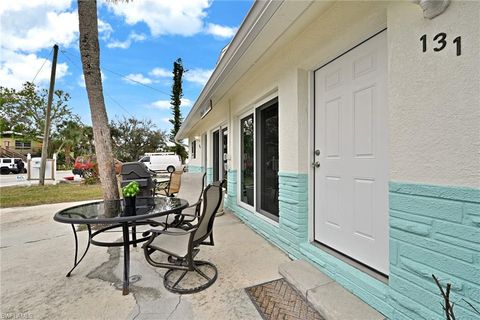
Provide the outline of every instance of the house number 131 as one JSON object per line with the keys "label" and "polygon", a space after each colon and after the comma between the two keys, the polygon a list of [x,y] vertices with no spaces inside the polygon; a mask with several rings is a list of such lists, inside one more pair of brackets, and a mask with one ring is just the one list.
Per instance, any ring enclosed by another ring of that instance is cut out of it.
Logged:
{"label": "house number 131", "polygon": [[[433,51],[438,52],[443,50],[447,45],[447,34],[442,32],[437,34],[433,37],[433,42],[437,45],[433,47]],[[456,46],[456,55],[459,56],[461,55],[461,36],[457,36],[453,41],[453,44],[457,45]],[[422,52],[426,53],[427,49],[427,35],[425,34],[419,39],[422,43]]]}

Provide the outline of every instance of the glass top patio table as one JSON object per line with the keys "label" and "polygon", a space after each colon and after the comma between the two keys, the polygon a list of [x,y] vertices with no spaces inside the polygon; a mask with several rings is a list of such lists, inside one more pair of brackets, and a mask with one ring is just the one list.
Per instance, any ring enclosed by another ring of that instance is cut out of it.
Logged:
{"label": "glass top patio table", "polygon": [[[143,233],[140,239],[136,239],[136,226],[143,225],[151,225],[153,221],[150,219],[170,214],[176,214],[181,212],[184,208],[188,207],[188,202],[184,199],[169,197],[158,196],[156,197],[136,197],[136,209],[134,215],[125,215],[125,200],[98,201],[74,206],[61,210],[54,215],[54,220],[61,223],[71,224],[75,239],[75,246],[74,267],[66,274],[67,278],[83,259],[88,251],[90,244],[107,247],[118,246],[123,246],[124,252],[123,281],[123,295],[129,294],[129,279],[130,245],[136,246],[140,242],[147,241],[149,232]],[[78,239],[75,224],[83,224],[87,226],[88,234],[88,241],[86,249],[82,256],[78,260]],[[123,237],[122,241],[107,242],[94,239],[97,235],[118,227],[122,228]],[[106,225],[93,232],[90,225],[102,225]],[[132,239],[130,239],[129,232],[130,227],[132,234]]]}
{"label": "glass top patio table", "polygon": [[124,215],[125,204],[123,199],[106,201],[100,201],[78,205],[60,211],[55,214],[54,220],[61,223],[78,224],[108,224],[126,222],[130,222],[140,220],[146,220],[157,217],[180,211],[188,206],[188,202],[183,199],[170,197],[156,196],[158,197],[141,198],[137,198],[136,215]]}

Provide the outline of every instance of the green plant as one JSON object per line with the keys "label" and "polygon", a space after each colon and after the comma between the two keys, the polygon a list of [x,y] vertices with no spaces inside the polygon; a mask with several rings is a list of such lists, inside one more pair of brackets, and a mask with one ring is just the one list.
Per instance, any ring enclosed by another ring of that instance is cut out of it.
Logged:
{"label": "green plant", "polygon": [[138,182],[134,181],[132,181],[124,187],[122,188],[122,192],[124,197],[133,197],[137,195],[138,194],[140,190]]}
{"label": "green plant", "polygon": [[85,185],[94,185],[100,182],[98,176],[89,174],[91,175],[85,175],[83,181],[81,182]]}

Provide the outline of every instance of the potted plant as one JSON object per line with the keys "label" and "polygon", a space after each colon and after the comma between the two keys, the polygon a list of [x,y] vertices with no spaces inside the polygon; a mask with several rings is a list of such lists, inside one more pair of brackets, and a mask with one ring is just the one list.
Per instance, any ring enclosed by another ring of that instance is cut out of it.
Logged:
{"label": "potted plant", "polygon": [[125,209],[124,211],[125,215],[129,216],[131,215],[135,215],[136,211],[136,207],[135,203],[136,197],[140,190],[138,182],[134,181],[133,181],[128,184],[122,188],[122,192],[124,197],[125,203]]}

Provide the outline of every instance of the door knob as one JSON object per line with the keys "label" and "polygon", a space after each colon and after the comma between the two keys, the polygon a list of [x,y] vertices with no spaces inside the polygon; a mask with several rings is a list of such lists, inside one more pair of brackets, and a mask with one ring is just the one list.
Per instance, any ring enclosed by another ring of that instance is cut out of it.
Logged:
{"label": "door knob", "polygon": [[312,167],[319,168],[320,166],[320,162],[318,161],[312,162]]}

